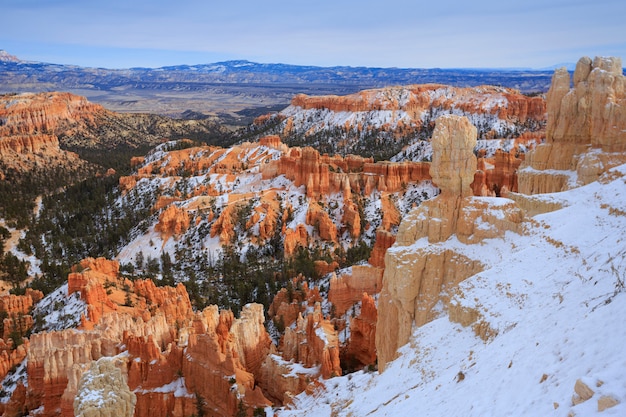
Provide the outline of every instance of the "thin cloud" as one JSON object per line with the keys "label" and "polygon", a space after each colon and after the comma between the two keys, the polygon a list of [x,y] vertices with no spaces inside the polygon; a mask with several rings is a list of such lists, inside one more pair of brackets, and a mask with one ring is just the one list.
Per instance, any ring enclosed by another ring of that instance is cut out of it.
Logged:
{"label": "thin cloud", "polygon": [[[447,0],[423,3],[403,0],[345,2],[341,1],[295,2],[286,0],[213,2],[185,0],[175,2],[158,0],[113,0],[109,2],[6,0],[3,6],[3,24],[0,28],[0,47],[20,57],[25,51],[32,51],[31,60],[46,55],[37,49],[59,56],[67,56],[71,63],[112,67],[155,66],[237,58],[271,62],[318,65],[348,65],[422,67],[548,66],[556,62],[575,61],[574,51],[589,50],[591,55],[612,51],[626,57],[626,32],[623,17],[626,13],[626,2],[609,0],[596,2],[528,0],[522,3],[495,1],[474,2]],[[184,57],[203,61],[171,62]],[[101,54],[85,52],[90,49]]]}

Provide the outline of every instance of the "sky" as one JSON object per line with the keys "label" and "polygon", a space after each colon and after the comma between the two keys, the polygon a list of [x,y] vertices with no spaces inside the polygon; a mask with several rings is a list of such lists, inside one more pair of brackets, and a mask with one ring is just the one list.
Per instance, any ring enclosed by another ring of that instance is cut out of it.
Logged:
{"label": "sky", "polygon": [[0,48],[24,60],[109,68],[154,67],[183,64],[201,64],[237,59],[246,59],[255,62],[326,66],[355,66],[417,68],[544,67],[575,62],[582,56],[618,56],[626,61],[626,2],[622,0],[527,0],[523,2],[500,0],[432,0],[427,2],[412,0],[364,0],[354,1],[332,0],[301,1],[295,0],[237,0],[223,1],[199,0],[112,0],[95,2],[80,0],[2,0],[0,20]]}

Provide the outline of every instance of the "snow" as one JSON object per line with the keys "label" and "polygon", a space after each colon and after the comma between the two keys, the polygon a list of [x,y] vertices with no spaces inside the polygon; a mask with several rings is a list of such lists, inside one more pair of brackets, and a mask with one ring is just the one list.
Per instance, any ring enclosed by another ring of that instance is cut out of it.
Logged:
{"label": "snow", "polygon": [[[580,188],[544,197],[567,201],[567,206],[560,210],[535,216],[524,234],[507,233],[504,238],[484,241],[481,245],[466,246],[453,238],[439,246],[451,249],[484,263],[486,269],[461,283],[459,292],[451,302],[478,310],[484,322],[497,334],[485,341],[477,337],[471,328],[450,321],[445,313],[431,322],[414,330],[410,343],[400,349],[401,355],[380,374],[356,373],[324,381],[325,388],[311,395],[299,394],[290,409],[279,410],[279,416],[345,416],[456,415],[473,416],[582,415],[626,416],[626,357],[623,350],[626,343],[626,327],[622,324],[626,313],[626,217],[610,208],[624,208],[626,193],[626,165],[622,165],[606,176],[605,184],[596,182]],[[595,392],[591,400],[573,406],[574,385],[579,378]],[[618,405],[599,414],[596,403],[601,396],[609,396],[619,401]],[[429,243],[420,241],[403,250],[425,248]]]}
{"label": "snow", "polygon": [[51,331],[77,327],[80,323],[81,314],[87,316],[87,305],[80,297],[79,291],[68,297],[68,284],[66,283],[43,298],[35,307],[32,314],[35,321],[34,331]]}
{"label": "snow", "polygon": [[0,403],[5,404],[10,400],[12,394],[20,381],[24,386],[28,386],[27,371],[27,365],[28,361],[26,359],[16,366],[14,370],[10,370],[5,377],[1,384],[0,397]]}
{"label": "snow", "polygon": [[163,393],[173,393],[174,397],[193,397],[193,394],[189,393],[186,387],[184,377],[181,377],[173,381],[160,387],[155,388],[148,390],[141,389],[139,386],[134,392],[138,394]]}
{"label": "snow", "polygon": [[284,360],[281,356],[274,354],[270,354],[270,359],[275,362],[279,366],[283,366],[288,368],[289,372],[283,375],[284,377],[289,378],[297,378],[301,375],[307,375],[316,376],[320,374],[320,366],[308,368],[297,362],[289,361]]}

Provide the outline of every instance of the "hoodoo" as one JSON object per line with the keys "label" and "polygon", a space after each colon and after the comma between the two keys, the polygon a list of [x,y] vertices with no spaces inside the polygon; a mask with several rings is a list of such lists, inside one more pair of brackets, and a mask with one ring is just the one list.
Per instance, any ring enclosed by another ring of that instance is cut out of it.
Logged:
{"label": "hoodoo", "polygon": [[463,244],[477,243],[486,238],[501,236],[507,230],[517,231],[523,218],[521,211],[512,200],[497,201],[492,198],[473,197],[471,186],[476,168],[476,158],[473,152],[476,142],[476,128],[464,117],[448,115],[440,117],[437,121],[432,140],[433,148],[433,160],[429,171],[433,181],[441,190],[441,194],[435,198],[427,201],[407,215],[401,223],[396,242],[387,252],[385,259],[385,270],[379,304],[376,339],[379,369],[383,370],[388,362],[395,358],[397,349],[408,342],[414,326],[421,326],[438,316],[434,308],[440,301],[447,308],[451,293],[459,282],[479,272],[482,268],[480,260],[470,258],[462,253],[444,247],[440,244],[455,236]]}
{"label": "hoodoo", "polygon": [[573,77],[573,87],[570,89],[570,75],[565,68],[556,70],[552,79],[552,84],[547,96],[548,121],[546,131],[546,143],[537,146],[535,150],[529,153],[518,174],[519,192],[523,194],[534,194],[556,192],[587,184],[596,180],[603,172],[626,161],[626,78],[623,74],[621,58],[596,57],[593,61],[586,56],[578,61]]}

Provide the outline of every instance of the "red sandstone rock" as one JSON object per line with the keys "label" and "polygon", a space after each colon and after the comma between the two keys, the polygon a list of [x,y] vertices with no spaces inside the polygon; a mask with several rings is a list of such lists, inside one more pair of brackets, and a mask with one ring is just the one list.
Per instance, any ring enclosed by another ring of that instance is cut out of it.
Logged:
{"label": "red sandstone rock", "polygon": [[95,113],[106,111],[102,106],[88,102],[86,98],[67,93],[54,93],[22,94],[11,96],[3,96],[0,102],[0,118],[6,120],[0,128],[0,136],[29,135],[40,132],[52,132],[60,125],[68,120],[83,119],[88,123],[93,122]]}
{"label": "red sandstone rock", "polygon": [[375,267],[384,268],[384,257],[387,250],[390,247],[395,243],[395,236],[390,232],[381,228],[376,231],[376,240],[371,252],[368,261],[369,264]]}
{"label": "red sandstone rock", "polygon": [[337,229],[327,212],[317,204],[310,204],[306,217],[306,223],[313,226],[317,231],[321,239],[326,241],[337,242]]}
{"label": "red sandstone rock", "polygon": [[507,153],[500,150],[497,150],[493,159],[488,161],[483,158],[479,158],[477,162],[477,170],[474,177],[474,182],[471,184],[474,195],[479,196],[502,196],[509,192],[518,192],[517,171],[522,162],[521,158],[516,157],[515,152]]}
{"label": "red sandstone rock", "polygon": [[305,317],[299,316],[297,322],[296,329],[286,328],[285,333],[280,344],[280,350],[286,360],[295,360],[307,367],[320,366],[321,375],[326,378],[336,375],[341,375],[341,370],[339,356],[339,349],[337,333],[330,321],[322,317],[320,304],[317,303],[314,312]]}
{"label": "red sandstone rock", "polygon": [[294,254],[298,247],[308,247],[308,234],[304,225],[299,223],[295,230],[289,229],[285,229],[284,246],[284,252],[286,257],[290,257]]}
{"label": "red sandstone rock", "polygon": [[376,363],[376,343],[375,338],[377,317],[378,317],[376,305],[374,299],[364,292],[361,301],[361,313],[350,321],[350,338],[347,349],[347,356],[361,365],[371,365]]}
{"label": "red sandstone rock", "polygon": [[362,299],[363,293],[376,294],[382,289],[382,281],[383,269],[367,265],[353,265],[351,268],[351,273],[347,273],[333,276],[330,281],[330,286],[328,298],[334,307],[334,316],[339,317],[346,313],[353,305]]}
{"label": "red sandstone rock", "polygon": [[353,193],[369,195],[375,188],[381,191],[394,192],[401,191],[407,184],[422,180],[429,180],[428,163],[412,162],[403,162],[399,163],[385,162],[373,163],[372,159],[349,155],[345,159],[338,156],[330,157],[326,155],[321,156],[315,149],[307,148],[292,148],[278,160],[273,160],[261,167],[262,178],[270,178],[279,175],[284,175],[298,186],[306,185],[307,197],[311,198],[336,192],[344,192],[344,198],[349,199]]}
{"label": "red sandstone rock", "polygon": [[305,311],[306,307],[311,307],[322,300],[318,287],[309,290],[308,284],[302,280],[305,278],[300,275],[292,280],[291,291],[286,288],[282,288],[275,296],[268,310],[268,315],[271,319],[282,320],[284,326],[289,326],[295,322],[299,314]]}
{"label": "red sandstone rock", "polygon": [[171,203],[159,216],[159,220],[155,227],[155,230],[161,233],[164,237],[164,242],[172,235],[176,236],[182,234],[188,229],[191,220],[187,211]]}
{"label": "red sandstone rock", "polygon": [[[345,96],[318,96],[312,97],[301,94],[294,97],[291,104],[306,109],[326,109],[336,112],[363,112],[377,110],[403,110],[410,114],[414,114],[414,119],[419,119],[418,115],[432,107],[446,109],[459,109],[466,112],[480,114],[496,114],[500,119],[525,123],[528,119],[545,120],[546,110],[545,100],[541,96],[530,97],[520,94],[517,90],[490,86],[482,86],[465,88],[453,87],[436,84],[418,85],[369,90]],[[401,90],[408,99],[401,103],[396,99]]]}

